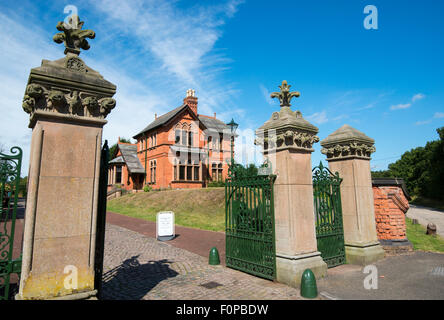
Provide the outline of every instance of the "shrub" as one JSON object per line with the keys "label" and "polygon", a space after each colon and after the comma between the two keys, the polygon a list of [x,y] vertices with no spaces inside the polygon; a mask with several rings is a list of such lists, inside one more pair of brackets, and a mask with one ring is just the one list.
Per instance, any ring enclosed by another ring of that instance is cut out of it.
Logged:
{"label": "shrub", "polygon": [[223,187],[225,186],[225,182],[223,181],[212,181],[208,183],[208,187]]}
{"label": "shrub", "polygon": [[150,192],[152,189],[152,187],[148,185],[145,185],[143,189],[144,192]]}

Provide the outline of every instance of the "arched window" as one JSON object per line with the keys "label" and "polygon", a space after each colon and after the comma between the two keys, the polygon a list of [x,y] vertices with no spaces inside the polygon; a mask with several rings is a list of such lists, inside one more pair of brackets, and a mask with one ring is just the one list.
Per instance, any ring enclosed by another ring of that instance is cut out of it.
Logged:
{"label": "arched window", "polygon": [[222,163],[219,163],[218,166],[218,181],[223,181],[222,175],[223,171]]}
{"label": "arched window", "polygon": [[152,160],[151,162],[150,160],[150,182],[154,184],[156,183],[156,172],[157,162],[156,160]]}
{"label": "arched window", "polygon": [[212,181],[216,181],[217,179],[217,165],[218,164],[214,163],[212,165],[212,172],[211,177]]}

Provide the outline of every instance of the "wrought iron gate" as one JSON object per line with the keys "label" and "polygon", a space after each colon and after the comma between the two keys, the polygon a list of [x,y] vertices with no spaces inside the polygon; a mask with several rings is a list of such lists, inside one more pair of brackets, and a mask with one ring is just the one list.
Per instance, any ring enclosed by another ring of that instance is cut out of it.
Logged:
{"label": "wrought iron gate", "polygon": [[338,173],[334,174],[327,168],[321,162],[319,166],[313,169],[313,186],[314,198],[315,218],[317,245],[323,259],[327,264],[329,268],[340,265],[345,263],[345,251],[342,212],[340,189],[340,185],[342,181]]}
{"label": "wrought iron gate", "polygon": [[13,260],[13,250],[18,194],[19,190],[22,156],[22,150],[18,147],[14,147],[10,149],[11,155],[0,153],[0,242],[0,300],[8,300],[10,293],[10,282],[12,272],[20,275],[21,269],[21,258]]}
{"label": "wrought iron gate", "polygon": [[226,237],[226,266],[261,277],[272,280],[276,279],[275,235],[274,220],[273,187],[275,176],[271,175],[248,175],[245,169],[241,165],[232,163],[229,168],[229,175],[225,183]]}
{"label": "wrought iron gate", "polygon": [[95,263],[94,267],[95,273],[95,288],[97,291],[97,296],[100,300],[102,296],[102,280],[103,270],[104,248],[105,237],[106,221],[107,190],[108,176],[109,149],[107,141],[106,139],[101,152],[100,174],[99,183],[98,200],[97,219],[96,234],[95,257]]}

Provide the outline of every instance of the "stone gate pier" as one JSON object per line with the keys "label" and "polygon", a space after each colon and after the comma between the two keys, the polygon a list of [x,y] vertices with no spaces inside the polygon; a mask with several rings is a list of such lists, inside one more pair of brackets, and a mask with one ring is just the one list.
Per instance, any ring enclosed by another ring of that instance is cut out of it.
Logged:
{"label": "stone gate pier", "polygon": [[345,125],[321,141],[322,153],[326,155],[331,172],[338,172],[343,181],[341,185],[341,197],[343,217],[344,234],[346,257],[347,263],[353,264],[366,265],[376,261],[384,257],[384,251],[379,242],[377,237],[374,208],[374,200],[373,196],[370,163],[370,156],[376,150],[374,146],[375,141],[364,134],[348,125]]}
{"label": "stone gate pier", "polygon": [[102,137],[102,128],[107,122],[105,118],[115,106],[116,102],[112,97],[116,91],[116,86],[106,80],[96,71],[87,66],[79,57],[80,49],[88,50],[89,46],[86,38],[95,38],[95,33],[90,30],[82,30],[83,23],[75,15],[70,25],[59,21],[57,28],[60,32],[54,36],[54,42],[65,44],[65,57],[55,61],[43,60],[41,66],[31,70],[23,101],[23,110],[30,114],[29,126],[32,130],[28,193],[25,221],[22,270],[19,292],[15,299],[89,298],[97,293],[94,287],[94,273],[98,193]]}
{"label": "stone gate pier", "polygon": [[280,92],[273,93],[272,97],[280,98],[281,106],[280,112],[274,112],[270,120],[266,121],[256,132],[256,144],[262,146],[264,155],[272,164],[273,173],[277,176],[274,186],[276,261],[276,269],[277,281],[296,287],[300,284],[302,274],[305,269],[310,268],[318,278],[327,275],[327,265],[321,257],[321,253],[317,249],[317,242],[316,238],[313,193],[311,154],[314,150],[311,146],[320,140],[316,135],[319,129],[304,119],[299,111],[293,112],[290,107],[290,100],[294,97],[299,97],[299,92],[289,92],[290,86],[283,80]]}

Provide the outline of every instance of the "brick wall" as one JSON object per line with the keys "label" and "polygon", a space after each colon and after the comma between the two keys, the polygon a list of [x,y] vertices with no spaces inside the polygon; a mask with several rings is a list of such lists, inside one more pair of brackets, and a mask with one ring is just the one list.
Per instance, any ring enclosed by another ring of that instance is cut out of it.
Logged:
{"label": "brick wall", "polygon": [[409,207],[409,203],[401,187],[399,186],[377,186],[373,185],[374,201],[376,225],[379,240],[407,240],[406,233],[405,214]]}

